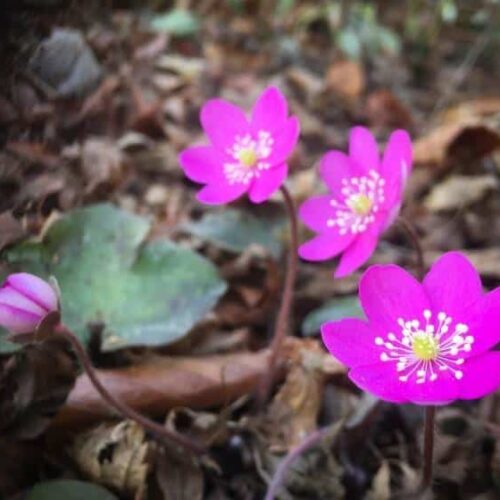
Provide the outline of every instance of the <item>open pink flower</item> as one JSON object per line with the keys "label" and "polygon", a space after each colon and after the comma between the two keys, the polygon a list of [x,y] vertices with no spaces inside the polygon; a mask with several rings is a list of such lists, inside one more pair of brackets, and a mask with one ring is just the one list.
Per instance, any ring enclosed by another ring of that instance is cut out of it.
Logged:
{"label": "open pink flower", "polygon": [[500,352],[491,350],[500,340],[500,287],[486,294],[482,292],[480,277],[468,259],[456,252],[449,252],[441,257],[433,266],[421,284],[412,276],[396,265],[378,265],[370,267],[362,277],[359,289],[360,299],[368,321],[349,319],[323,324],[322,329],[323,340],[331,354],[350,368],[349,377],[359,387],[374,394],[381,399],[398,403],[412,402],[418,404],[445,404],[457,399],[476,399],[500,387]]}
{"label": "open pink flower", "polygon": [[260,203],[268,199],[280,186],[286,178],[288,169],[286,162],[297,142],[299,133],[299,123],[297,117],[288,117],[288,106],[283,94],[276,88],[270,87],[261,94],[254,107],[249,121],[240,108],[222,99],[210,99],[202,108],[200,117],[202,126],[210,141],[210,145],[190,147],[180,153],[179,160],[186,176],[191,180],[205,185],[197,194],[198,201],[208,204],[222,204],[230,202],[248,192],[251,202]]}
{"label": "open pink flower", "polygon": [[58,297],[56,292],[48,283],[36,276],[26,273],[16,273],[9,276],[0,289],[0,326],[15,334],[31,333],[35,330],[41,321],[48,313],[58,310]]}
{"label": "open pink flower", "polygon": [[412,148],[409,136],[404,130],[397,130],[391,134],[382,161],[380,159],[376,141],[372,134],[365,127],[356,127],[351,130],[348,155],[338,151],[330,151],[323,158],[320,165],[320,175],[330,191],[328,194],[310,198],[300,207],[299,216],[308,227],[319,234],[299,248],[299,254],[304,260],[317,261],[327,260],[343,253],[334,277],[344,277],[358,268],[369,259],[376,247],[380,235],[393,221],[399,212],[405,183],[412,167]]}

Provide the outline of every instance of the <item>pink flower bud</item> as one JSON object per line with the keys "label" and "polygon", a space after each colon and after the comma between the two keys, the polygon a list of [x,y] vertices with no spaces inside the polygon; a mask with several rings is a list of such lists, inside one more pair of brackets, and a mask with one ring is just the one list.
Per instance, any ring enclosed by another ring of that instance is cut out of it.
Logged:
{"label": "pink flower bud", "polygon": [[14,334],[22,334],[34,332],[42,320],[50,313],[58,310],[58,296],[55,290],[45,281],[34,275],[26,273],[18,273],[10,275],[0,289],[0,325]]}

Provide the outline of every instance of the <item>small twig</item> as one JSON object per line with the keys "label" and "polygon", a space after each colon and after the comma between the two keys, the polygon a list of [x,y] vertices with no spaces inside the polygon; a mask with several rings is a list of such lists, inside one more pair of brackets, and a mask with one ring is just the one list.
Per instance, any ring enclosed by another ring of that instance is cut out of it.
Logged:
{"label": "small twig", "polygon": [[295,448],[282,460],[278,466],[266,493],[265,500],[274,500],[285,479],[286,473],[289,468],[296,459],[306,451],[316,445],[333,432],[331,426],[327,427],[321,428],[310,434],[300,445]]}
{"label": "small twig", "polygon": [[287,210],[290,227],[290,244],[286,274],[281,303],[276,320],[274,334],[271,345],[271,351],[269,363],[269,369],[267,373],[264,377],[258,393],[257,399],[260,406],[268,399],[276,369],[276,363],[285,337],[288,329],[294,290],[294,286],[297,272],[298,260],[298,224],[294,202],[287,188],[283,185],[281,189]]}
{"label": "small twig", "polygon": [[427,406],[425,409],[424,438],[424,456],[423,471],[421,487],[421,492],[426,490],[432,485],[433,461],[434,439],[434,427],[436,408],[435,406]]}
{"label": "small twig", "polygon": [[405,232],[407,236],[415,250],[417,255],[417,271],[419,279],[422,280],[425,275],[425,266],[423,249],[420,242],[419,237],[416,230],[412,224],[408,220],[401,216],[399,216],[397,220],[400,226]]}
{"label": "small twig", "polygon": [[63,337],[69,341],[73,348],[84,370],[94,386],[103,399],[112,407],[125,417],[133,420],[150,432],[165,443],[169,445],[175,443],[192,452],[197,455],[201,455],[207,452],[206,448],[200,444],[190,439],[172,431],[137,412],[126,404],[111,394],[101,382],[98,377],[90,360],[84,348],[77,337],[63,324],[59,324],[56,328],[56,335]]}

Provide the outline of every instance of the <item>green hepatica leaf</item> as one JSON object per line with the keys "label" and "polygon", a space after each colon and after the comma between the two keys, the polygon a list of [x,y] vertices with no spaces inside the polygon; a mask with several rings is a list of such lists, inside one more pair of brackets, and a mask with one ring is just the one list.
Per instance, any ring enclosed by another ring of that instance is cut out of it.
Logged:
{"label": "green hepatica leaf", "polygon": [[215,304],[227,287],[218,276],[216,269],[209,261],[192,251],[167,240],[143,243],[151,225],[148,220],[107,205],[96,205],[72,212],[54,223],[47,232],[42,242],[18,245],[5,254],[7,261],[15,270],[20,269],[46,277],[54,275],[61,289],[63,320],[84,341],[88,341],[90,324],[104,324],[103,349],[111,350],[133,345],[156,345],[170,343],[184,336]]}
{"label": "green hepatica leaf", "polygon": [[365,319],[365,316],[357,296],[349,296],[330,300],[321,307],[308,314],[302,325],[302,331],[303,335],[313,335],[319,333],[322,324],[331,321],[336,321],[341,319],[353,317]]}
{"label": "green hepatica leaf", "polygon": [[253,244],[261,245],[267,249],[276,257],[280,255],[282,247],[280,236],[286,225],[286,218],[276,215],[272,217],[261,218],[239,210],[227,209],[223,211],[205,214],[199,221],[186,224],[181,229],[226,250],[238,253],[243,251]]}
{"label": "green hepatica leaf", "polygon": [[197,17],[191,12],[187,10],[178,8],[180,9],[173,9],[165,14],[154,17],[151,22],[151,26],[154,31],[167,32],[180,37],[184,37],[193,35],[199,30],[199,22]]}
{"label": "green hepatica leaf", "polygon": [[117,497],[102,487],[91,483],[75,480],[55,480],[36,484],[27,496],[25,500],[118,500]]}

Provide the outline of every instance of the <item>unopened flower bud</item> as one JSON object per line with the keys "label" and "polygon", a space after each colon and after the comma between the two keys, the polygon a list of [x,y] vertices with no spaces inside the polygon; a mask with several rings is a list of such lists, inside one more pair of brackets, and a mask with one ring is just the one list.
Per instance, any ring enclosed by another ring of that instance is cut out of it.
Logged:
{"label": "unopened flower bud", "polygon": [[34,333],[46,317],[58,312],[59,306],[58,294],[52,286],[37,276],[27,273],[10,274],[0,289],[0,325],[6,329],[14,335]]}

